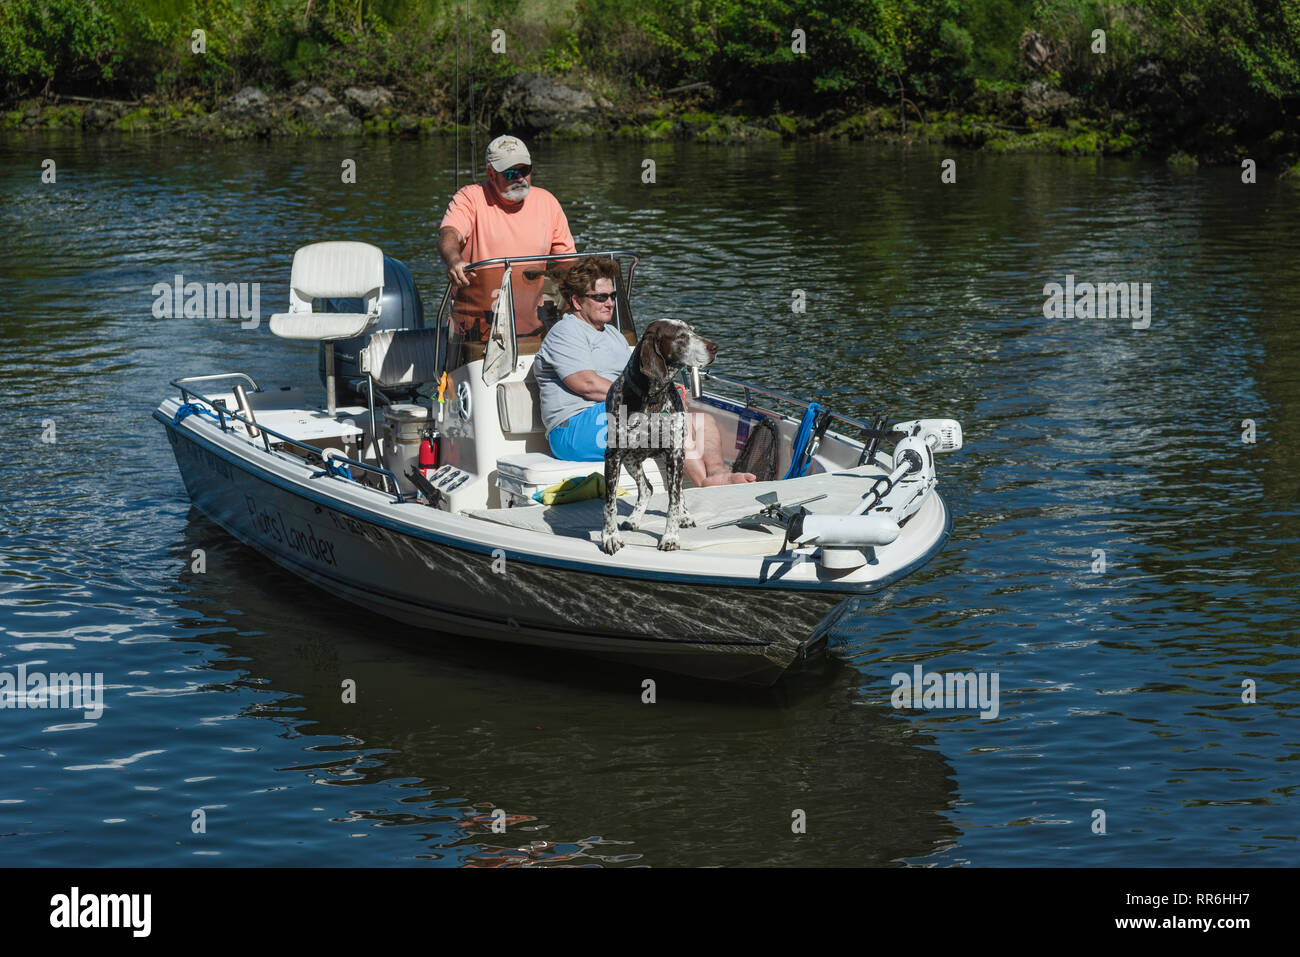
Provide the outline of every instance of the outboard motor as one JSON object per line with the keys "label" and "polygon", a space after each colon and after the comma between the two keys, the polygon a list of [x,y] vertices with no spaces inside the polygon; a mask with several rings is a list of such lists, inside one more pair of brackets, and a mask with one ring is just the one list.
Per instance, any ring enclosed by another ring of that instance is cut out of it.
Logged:
{"label": "outboard motor", "polygon": [[[357,381],[364,379],[359,367],[358,351],[366,345],[371,333],[391,329],[422,329],[425,325],[423,305],[408,267],[402,261],[384,255],[384,286],[380,303],[380,316],[377,325],[363,336],[335,341],[334,353],[337,396],[341,403],[354,402],[364,404],[366,396],[355,388]],[[322,312],[365,312],[365,304],[359,299],[336,298],[324,300]],[[324,344],[319,351],[318,364],[319,374],[323,385],[326,377]]]}

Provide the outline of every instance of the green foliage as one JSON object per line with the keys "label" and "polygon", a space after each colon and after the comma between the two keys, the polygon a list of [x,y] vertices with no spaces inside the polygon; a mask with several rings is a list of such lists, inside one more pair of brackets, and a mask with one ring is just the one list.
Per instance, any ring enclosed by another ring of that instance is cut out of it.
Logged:
{"label": "green foliage", "polygon": [[565,26],[552,30],[550,42],[546,44],[540,63],[541,71],[554,75],[567,73],[580,67],[583,62],[583,54],[576,31]]}
{"label": "green foliage", "polygon": [[[1040,131],[1047,148],[1108,152],[1153,143],[1166,153],[1179,147],[1209,158],[1214,142],[1266,143],[1274,156],[1293,156],[1300,147],[1300,0],[496,0],[494,4],[430,0],[0,0],[0,93],[7,102],[50,93],[202,100],[206,106],[250,83],[271,91],[307,81],[338,91],[349,84],[389,86],[413,115],[440,114],[430,125],[413,119],[409,129],[427,132],[454,122],[490,123],[519,71],[578,78],[636,113],[657,93],[695,83],[683,105],[713,111],[696,134],[716,138],[752,135],[721,116],[742,111],[769,116],[756,128],[787,137],[810,128],[809,117],[824,116],[819,127],[834,135],[866,136],[897,129],[904,109],[911,128],[922,115],[997,116],[1036,143]],[[1031,80],[1062,89],[1080,101],[1067,114],[1095,122],[1084,130],[1061,130],[1062,113],[1021,115],[1021,93]],[[951,118],[931,127],[954,141],[1020,149],[1006,131]],[[681,136],[683,127],[642,118],[627,127],[639,136]],[[1028,64],[1021,43],[1031,33],[1047,52],[1044,64]],[[1119,129],[1097,118],[1118,114],[1142,118],[1139,128]],[[491,31],[506,29],[507,53],[491,51]],[[192,50],[192,31],[205,30],[206,51]],[[1094,49],[1096,30],[1105,31],[1105,52]],[[5,124],[33,125],[6,115]]]}
{"label": "green foliage", "polygon": [[68,77],[80,80],[111,80],[121,59],[116,24],[102,6],[92,0],[6,0],[0,7],[0,80],[10,98],[40,87],[47,88],[57,78]]}
{"label": "green foliage", "polygon": [[963,3],[957,22],[968,31],[972,39],[971,72],[977,79],[989,82],[1009,81],[1017,78],[1020,59],[1019,46],[1021,37],[1029,23],[1036,0],[984,0],[977,3]]}
{"label": "green foliage", "polygon": [[153,118],[151,109],[142,107],[129,112],[116,121],[114,125],[117,130],[124,132],[135,132],[149,129]]}
{"label": "green foliage", "polygon": [[936,58],[948,58],[957,70],[965,70],[972,61],[974,45],[974,41],[970,33],[950,20],[945,20],[940,23],[938,48],[935,52]]}

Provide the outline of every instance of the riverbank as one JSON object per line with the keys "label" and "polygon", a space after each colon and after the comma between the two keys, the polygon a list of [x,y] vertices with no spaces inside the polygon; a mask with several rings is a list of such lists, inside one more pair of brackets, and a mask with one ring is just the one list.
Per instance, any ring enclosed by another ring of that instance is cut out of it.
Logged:
{"label": "riverbank", "polygon": [[469,124],[487,134],[511,129],[523,136],[721,142],[815,138],[939,143],[992,151],[1164,157],[1180,165],[1254,162],[1259,169],[1289,169],[1300,160],[1300,26],[1279,7],[1183,0],[1174,9],[1156,0],[966,0],[806,0],[794,10],[786,0],[699,0],[685,6],[661,0],[508,0],[491,8],[418,0],[378,4],[189,0],[184,11],[153,2],[106,7],[91,0],[12,0],[0,6],[0,127],[12,130],[64,128],[186,135],[214,139],[341,135],[414,136],[444,134]]}
{"label": "riverbank", "polygon": [[[936,143],[1000,153],[1042,153],[1072,155],[1155,155],[1177,165],[1234,164],[1253,158],[1259,167],[1284,170],[1284,175],[1300,177],[1300,148],[1286,136],[1252,143],[1221,134],[1182,146],[1151,132],[1136,115],[1114,112],[1103,115],[1062,90],[1037,82],[991,89],[962,108],[928,112],[908,101],[902,111],[895,105],[853,110],[830,110],[811,117],[778,112],[760,115],[716,109],[708,84],[695,84],[675,95],[617,101],[543,76],[521,74],[511,83],[493,115],[486,116],[480,133],[511,129],[538,140],[601,137],[634,141],[686,140],[719,143],[811,139]],[[454,134],[458,130],[450,104],[422,103],[383,86],[350,86],[338,90],[304,80],[287,90],[267,92],[252,85],[224,98],[194,92],[178,97],[145,96],[135,101],[66,96],[30,99],[12,104],[0,114],[0,128],[20,132],[55,129],[79,129],[127,134],[160,134],[219,140],[307,136],[352,136],[416,137]]]}

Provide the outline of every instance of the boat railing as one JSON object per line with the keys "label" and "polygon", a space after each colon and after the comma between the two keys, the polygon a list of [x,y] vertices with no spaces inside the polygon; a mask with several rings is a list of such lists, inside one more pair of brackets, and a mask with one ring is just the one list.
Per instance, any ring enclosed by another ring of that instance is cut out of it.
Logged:
{"label": "boat railing", "polygon": [[273,451],[270,444],[271,437],[322,459],[326,464],[326,470],[331,474],[337,474],[329,465],[354,467],[380,475],[391,483],[398,504],[405,503],[405,497],[394,473],[382,467],[336,455],[326,459],[320,448],[302,442],[275,430],[226,406],[223,399],[213,399],[191,388],[191,384],[198,382],[238,379],[244,380],[258,393],[263,392],[251,377],[243,373],[226,373],[173,379],[169,384],[180,391],[182,403],[190,402],[191,396],[209,405],[217,416],[222,432],[233,431],[234,425],[226,425],[226,417],[244,424],[250,436],[260,436],[268,453]]}
{"label": "boat railing", "polygon": [[[535,262],[562,261],[573,261],[590,256],[606,258],[630,257],[631,261],[628,273],[625,296],[630,299],[634,273],[640,257],[630,250],[610,250],[591,253],[565,253],[528,256],[502,257],[480,260],[464,266],[466,273],[482,267]],[[450,282],[444,292],[437,315],[441,316],[448,303],[453,288]]]}
{"label": "boat railing", "polygon": [[[753,396],[758,395],[784,402],[806,410],[810,406],[810,402],[782,392],[720,374],[707,368],[700,368],[701,378],[743,390],[746,408],[783,418],[777,411],[764,408],[755,403]],[[860,465],[872,458],[879,441],[893,437],[888,430],[864,421],[832,410],[827,410],[831,419],[840,421],[861,431],[867,442]]]}
{"label": "boat railing", "polygon": [[[630,304],[634,275],[640,256],[629,250],[602,250],[594,252],[545,254],[546,255],[501,257],[481,260],[468,264],[464,267],[466,272],[494,266],[504,266],[507,270],[516,264],[562,261],[572,262],[590,256],[613,259],[621,264],[623,257],[630,260],[624,289],[619,290],[622,296],[614,296],[616,328],[623,332],[627,318],[622,313],[621,301]],[[452,298],[453,286],[448,283],[436,313],[436,325],[441,326],[448,313],[449,304]],[[510,338],[512,352],[516,349],[514,304],[513,297],[507,304],[509,320],[505,332]],[[448,359],[441,354],[443,336],[439,335],[435,341],[435,369],[443,370]]]}

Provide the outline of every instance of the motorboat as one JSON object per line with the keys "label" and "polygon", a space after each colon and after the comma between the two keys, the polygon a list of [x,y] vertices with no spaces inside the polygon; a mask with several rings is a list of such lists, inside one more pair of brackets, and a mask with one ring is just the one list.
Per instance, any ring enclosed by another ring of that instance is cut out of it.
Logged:
{"label": "motorboat", "polygon": [[[951,514],[936,488],[935,454],[962,447],[961,426],[950,419],[864,422],[784,392],[727,376],[712,366],[682,371],[686,411],[713,415],[729,465],[761,431],[768,437],[774,468],[759,482],[683,489],[695,527],[680,529],[677,550],[659,549],[668,502],[659,464],[645,462],[653,490],[642,526],[622,533],[625,547],[610,556],[600,547],[603,501],[596,498],[543,506],[542,490],[603,469],[603,464],[553,458],[542,423],[533,359],[563,307],[551,268],[574,254],[474,262],[476,294],[447,288],[430,324],[408,268],[371,244],[321,241],[297,250],[292,267],[289,310],[269,319],[272,334],[317,343],[324,396],[308,396],[303,386],[260,384],[243,371],[181,376],[152,415],[164,427],[188,494],[197,510],[264,556],[322,589],[388,618],[469,639],[565,649],[691,677],[766,686],[825,651],[829,634],[854,598],[872,593],[915,572],[938,553],[951,531]],[[639,340],[631,303],[638,255],[625,249],[588,253],[617,262],[615,323],[632,347]],[[619,482],[619,516],[631,513],[637,485],[625,472]]]}

